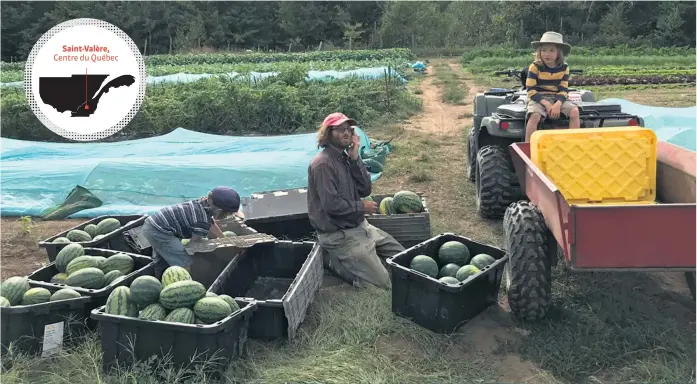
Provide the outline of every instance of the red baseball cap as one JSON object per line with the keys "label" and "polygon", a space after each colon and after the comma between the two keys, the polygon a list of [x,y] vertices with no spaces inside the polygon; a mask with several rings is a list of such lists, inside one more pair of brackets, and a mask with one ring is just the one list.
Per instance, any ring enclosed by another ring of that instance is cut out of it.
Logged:
{"label": "red baseball cap", "polygon": [[356,121],[347,117],[343,114],[339,112],[336,112],[329,115],[324,119],[323,126],[336,126],[340,125],[345,122],[349,122],[349,124],[353,126],[357,125]]}

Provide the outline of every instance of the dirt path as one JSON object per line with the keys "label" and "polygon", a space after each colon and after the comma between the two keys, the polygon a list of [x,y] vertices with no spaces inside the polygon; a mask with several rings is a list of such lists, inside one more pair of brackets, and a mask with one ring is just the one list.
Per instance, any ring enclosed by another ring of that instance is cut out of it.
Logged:
{"label": "dirt path", "polygon": [[[463,85],[468,89],[465,99],[465,105],[452,105],[441,102],[441,88],[433,82],[438,68],[434,65],[427,67],[428,77],[423,81],[420,88],[423,100],[423,112],[411,119],[405,127],[409,132],[405,134],[427,134],[429,138],[436,140],[441,144],[438,149],[440,161],[448,161],[449,175],[438,175],[438,184],[444,189],[458,189],[469,195],[474,190],[463,181],[466,169],[466,149],[463,130],[472,125],[473,106],[472,99],[480,89],[475,83],[464,74],[458,63],[448,62],[449,67],[463,78]],[[513,383],[534,382],[539,376],[539,371],[533,363],[521,360],[518,354],[506,350],[508,345],[521,335],[512,322],[508,307],[504,304],[491,307],[458,330],[462,335],[458,344],[462,345],[459,352],[466,358],[482,358],[495,364],[497,371],[501,376],[502,382]],[[468,217],[465,224],[459,223],[465,233],[471,233],[474,239],[478,232],[474,227],[483,225],[478,218]],[[432,198],[429,204],[434,215],[449,211],[451,201],[436,201]],[[434,195],[438,196],[437,191],[432,191]],[[493,243],[484,239],[477,240]]]}

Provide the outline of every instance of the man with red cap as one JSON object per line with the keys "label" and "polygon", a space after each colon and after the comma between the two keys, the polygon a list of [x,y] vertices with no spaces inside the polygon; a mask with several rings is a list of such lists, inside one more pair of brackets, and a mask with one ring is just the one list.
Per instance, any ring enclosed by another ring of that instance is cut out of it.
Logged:
{"label": "man with red cap", "polygon": [[221,186],[214,189],[205,197],[175,205],[165,207],[147,218],[144,223],[142,233],[152,246],[155,274],[159,280],[164,270],[171,266],[179,266],[189,270],[194,260],[186,251],[181,239],[191,239],[191,241],[198,241],[205,237],[210,238],[224,237],[223,232],[215,222],[231,215],[243,216],[239,210],[240,204],[240,197],[236,191],[228,187]]}
{"label": "man with red cap", "polygon": [[318,234],[318,242],[323,251],[325,265],[342,278],[358,286],[367,283],[386,288],[390,286],[389,274],[379,257],[389,257],[405,249],[394,238],[385,232],[367,223],[364,215],[377,213],[378,207],[375,202],[360,199],[371,195],[371,181],[370,176],[359,156],[360,139],[354,132],[355,121],[338,112],[327,115],[318,133],[318,148],[323,148],[312,161],[308,169],[308,190],[307,197],[309,220]]}

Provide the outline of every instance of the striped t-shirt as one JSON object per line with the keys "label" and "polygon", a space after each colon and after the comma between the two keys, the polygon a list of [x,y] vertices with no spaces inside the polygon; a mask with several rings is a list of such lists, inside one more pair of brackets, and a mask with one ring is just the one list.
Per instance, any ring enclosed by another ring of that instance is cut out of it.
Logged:
{"label": "striped t-shirt", "polygon": [[179,238],[191,238],[193,234],[204,237],[208,235],[212,222],[212,215],[205,208],[200,200],[192,200],[192,201],[165,207],[148,218],[153,226],[165,233],[170,233]]}
{"label": "striped t-shirt", "polygon": [[565,63],[558,67],[550,68],[543,64],[539,65],[534,63],[529,66],[526,84],[528,99],[539,103],[544,97],[552,97],[562,102],[566,101],[568,96],[568,91],[569,69],[567,64]]}

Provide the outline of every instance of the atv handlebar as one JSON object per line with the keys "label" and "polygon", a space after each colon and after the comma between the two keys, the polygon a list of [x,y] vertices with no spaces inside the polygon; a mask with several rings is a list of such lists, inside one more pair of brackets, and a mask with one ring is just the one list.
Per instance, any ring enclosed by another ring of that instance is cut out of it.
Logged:
{"label": "atv handlebar", "polygon": [[[509,77],[517,77],[519,78],[522,72],[524,72],[518,69],[509,69],[511,70],[503,71],[497,71],[493,73],[496,75],[506,75]],[[568,71],[572,74],[582,74],[584,70],[580,69],[572,69]]]}

